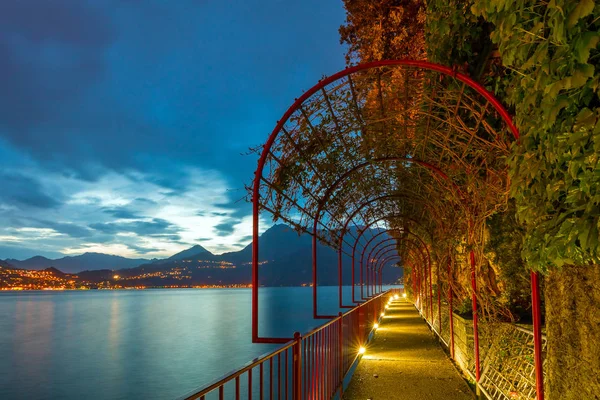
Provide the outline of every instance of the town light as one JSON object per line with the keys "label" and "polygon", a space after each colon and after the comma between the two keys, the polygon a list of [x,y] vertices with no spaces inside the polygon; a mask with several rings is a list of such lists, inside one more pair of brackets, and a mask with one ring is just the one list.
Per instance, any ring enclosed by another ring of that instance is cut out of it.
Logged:
{"label": "town light", "polygon": [[366,352],[366,348],[362,346],[361,346],[358,351],[358,353],[362,355],[363,354]]}

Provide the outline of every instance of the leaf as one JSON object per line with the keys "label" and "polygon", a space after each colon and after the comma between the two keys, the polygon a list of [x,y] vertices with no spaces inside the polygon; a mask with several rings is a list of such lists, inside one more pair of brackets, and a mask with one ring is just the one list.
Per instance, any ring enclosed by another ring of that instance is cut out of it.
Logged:
{"label": "leaf", "polygon": [[576,117],[576,122],[574,126],[574,131],[593,129],[596,124],[596,114],[587,108],[583,108]]}
{"label": "leaf", "polygon": [[569,15],[567,23],[568,28],[572,28],[580,19],[592,13],[594,8],[595,3],[594,0],[581,0]]}
{"label": "leaf", "polygon": [[554,104],[550,109],[546,109],[547,111],[547,121],[548,125],[553,125],[556,120],[557,115],[558,115],[561,110],[569,105],[569,98],[566,96],[559,96]]}
{"label": "leaf", "polygon": [[574,47],[574,51],[575,59],[579,62],[583,64],[587,63],[591,49],[595,48],[600,40],[600,35],[598,32],[588,31],[583,33],[577,41]]}

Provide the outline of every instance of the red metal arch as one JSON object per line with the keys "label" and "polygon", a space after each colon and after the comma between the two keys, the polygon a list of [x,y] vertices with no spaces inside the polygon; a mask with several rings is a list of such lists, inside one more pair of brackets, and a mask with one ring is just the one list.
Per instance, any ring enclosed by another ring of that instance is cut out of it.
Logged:
{"label": "red metal arch", "polygon": [[380,290],[376,293],[380,293],[383,292],[382,285],[382,281],[383,269],[390,261],[396,259],[394,258],[398,258],[397,262],[403,260],[401,259],[403,258],[396,254],[397,255],[392,255],[383,260],[377,265],[374,267],[378,270],[379,281],[375,283],[376,287],[378,285]]}
{"label": "red metal arch", "polygon": [[[328,202],[331,195],[348,177],[368,166],[378,163],[396,161],[400,161],[414,163],[423,167],[449,182],[462,199],[462,194],[460,190],[440,168],[432,164],[413,158],[392,156],[394,157],[385,157],[369,160],[356,165],[345,172],[334,181],[328,188],[319,202],[313,222],[312,233],[312,259],[313,301],[313,318],[318,319],[332,319],[336,316],[318,314],[318,295],[317,272],[317,245],[318,227],[323,209]],[[362,296],[362,286],[361,288],[361,298]]]}
{"label": "red metal arch", "polygon": [[[390,218],[404,218],[405,216],[401,214],[390,214],[369,222],[368,222],[360,232],[354,244],[352,252],[352,301],[356,304],[354,293],[355,279],[355,263],[356,249],[361,237],[368,228],[374,224],[383,220]],[[363,271],[361,266],[360,276],[361,296],[361,300],[364,299],[362,288],[363,282]],[[363,252],[365,249],[368,245],[368,243],[363,247]]]}
{"label": "red metal arch", "polygon": [[[407,195],[403,192],[401,193],[385,195],[370,199],[360,204],[347,218],[341,231],[338,246],[338,264],[339,304],[339,308],[353,308],[355,305],[347,306],[343,304],[342,290],[343,284],[343,262],[342,251],[344,240],[344,236],[347,231],[349,223],[365,208],[376,202],[387,199],[392,199],[403,198]],[[407,216],[403,216],[401,217],[412,221],[418,224],[417,221]],[[362,232],[355,240],[354,249],[362,234]],[[352,277],[352,284],[354,288],[354,274]],[[354,273],[354,264],[352,273]],[[354,303],[354,295],[352,298]],[[428,232],[431,237],[431,233]]]}

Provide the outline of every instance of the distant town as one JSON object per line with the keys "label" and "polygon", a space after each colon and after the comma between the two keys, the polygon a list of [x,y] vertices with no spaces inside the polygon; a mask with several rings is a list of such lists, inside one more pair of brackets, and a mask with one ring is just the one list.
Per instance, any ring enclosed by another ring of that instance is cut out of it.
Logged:
{"label": "distant town", "polygon": [[[121,276],[118,270],[106,279],[97,279],[83,278],[77,274],[71,274],[63,273],[55,268],[48,268],[44,270],[29,270],[0,267],[0,290],[11,290],[15,291],[30,290],[79,290],[102,289],[139,289],[162,288],[194,288],[198,289],[219,288],[250,288],[252,284],[236,283],[192,284],[192,269],[229,269],[237,267],[230,263],[207,261],[199,261],[199,265],[192,267],[176,267],[164,270],[149,272],[142,271],[137,275]],[[150,278],[153,284],[147,283]],[[177,280],[181,283],[173,283]],[[190,263],[186,260],[181,262]],[[160,281],[165,281],[162,285]]]}

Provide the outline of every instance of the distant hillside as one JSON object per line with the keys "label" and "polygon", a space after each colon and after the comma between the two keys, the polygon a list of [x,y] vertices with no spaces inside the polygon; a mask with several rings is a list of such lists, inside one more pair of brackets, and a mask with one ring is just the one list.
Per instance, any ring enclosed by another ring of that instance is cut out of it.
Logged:
{"label": "distant hillside", "polygon": [[212,256],[213,254],[209,251],[199,245],[196,245],[191,248],[180,252],[168,258],[167,260],[175,260],[192,259],[200,257],[204,257],[209,255]]}
{"label": "distant hillside", "polygon": [[152,261],[147,259],[130,259],[119,256],[96,253],[86,253],[76,256],[69,256],[53,260],[40,256],[36,256],[22,261],[11,259],[5,261],[17,268],[33,270],[42,270],[53,267],[65,273],[77,273],[84,270],[92,270],[109,269],[113,270],[125,268],[132,268]]}
{"label": "distant hillside", "polygon": [[[38,256],[24,261],[6,260],[17,268],[43,270],[50,272],[55,276],[63,278],[65,273],[76,273],[78,284],[106,286],[163,286],[246,285],[251,282],[252,245],[248,245],[240,251],[216,255],[208,251],[201,246],[197,245],[163,260],[133,260],[121,257],[94,253],[87,253],[80,256],[69,257],[53,260]],[[307,234],[299,234],[287,225],[274,225],[261,235],[259,243],[259,259],[261,263],[259,273],[259,284],[266,286],[294,286],[312,283],[312,237]],[[318,259],[318,284],[323,285],[338,285],[338,251],[318,243],[317,251]],[[397,268],[387,268],[384,272],[383,283],[392,283],[402,276],[402,271]],[[351,284],[351,258],[344,253],[343,258],[343,278],[346,285]],[[357,234],[356,227],[348,232],[348,242],[352,243]],[[365,238],[370,237],[378,231],[374,230],[365,232]],[[389,238],[382,234],[372,245]],[[350,255],[351,249],[350,244],[345,244],[344,251]],[[357,272],[359,268],[360,253],[356,255]],[[361,278],[356,275],[356,283]]]}
{"label": "distant hillside", "polygon": [[[169,273],[180,271],[187,281],[193,284],[217,285],[222,284],[248,284],[251,280],[252,244],[239,251],[215,255],[207,251],[203,253],[196,253],[198,245],[179,254],[185,254],[186,258],[172,257],[155,263],[142,265],[135,268],[118,271],[119,275],[128,279],[138,276],[146,276],[137,282],[144,285],[155,285]],[[280,224],[273,226],[261,235],[259,243],[259,256],[261,263],[259,278],[260,284],[266,286],[293,286],[312,283],[312,237],[307,234],[299,234],[287,225]],[[318,266],[318,284],[323,285],[338,285],[338,258],[337,251],[325,245],[318,244],[317,250]],[[384,272],[384,282],[394,283],[403,274],[399,268],[387,268]],[[343,255],[343,274],[344,284],[351,284],[351,257]],[[348,240],[351,243],[352,235],[357,236],[356,228],[349,231]],[[345,244],[344,249],[347,253],[351,252],[351,247]],[[364,237],[370,237],[377,231],[367,232]],[[388,238],[385,234],[372,244]],[[361,254],[357,254],[356,262],[358,267]],[[157,274],[162,274],[163,278],[158,278]],[[176,283],[185,282],[176,279]]]}

